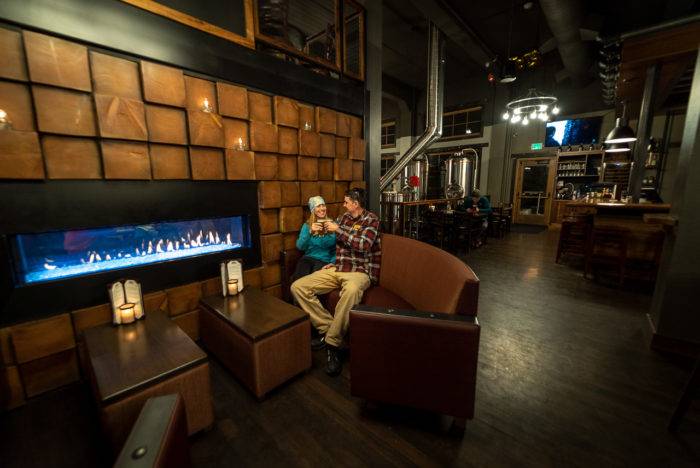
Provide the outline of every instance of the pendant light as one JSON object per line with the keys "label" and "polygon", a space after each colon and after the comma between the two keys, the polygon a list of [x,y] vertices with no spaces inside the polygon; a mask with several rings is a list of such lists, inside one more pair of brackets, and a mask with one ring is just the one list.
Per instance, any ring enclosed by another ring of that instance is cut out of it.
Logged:
{"label": "pendant light", "polygon": [[605,152],[608,153],[620,153],[632,151],[627,143],[616,143],[608,144],[606,140],[606,145]]}
{"label": "pendant light", "polygon": [[[616,119],[616,126],[610,131],[605,140],[605,144],[616,144],[633,142],[637,139],[633,130],[628,126],[626,116],[626,102],[623,102],[622,116]],[[628,147],[627,151],[629,151]]]}
{"label": "pendant light", "polygon": [[509,22],[508,40],[506,56],[501,70],[500,83],[506,84],[514,82],[517,78],[515,64],[510,60],[513,26],[515,5],[515,1],[513,1],[511,7]]}

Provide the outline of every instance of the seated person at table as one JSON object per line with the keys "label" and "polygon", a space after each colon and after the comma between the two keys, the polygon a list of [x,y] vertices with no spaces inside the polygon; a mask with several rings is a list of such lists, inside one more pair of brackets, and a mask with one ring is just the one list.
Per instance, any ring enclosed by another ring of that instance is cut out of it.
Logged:
{"label": "seated person at table", "polygon": [[489,215],[492,211],[489,199],[484,196],[481,196],[480,191],[476,189],[472,191],[470,198],[466,198],[458,205],[458,209],[465,210],[470,213],[477,214],[482,214]]}
{"label": "seated person at table", "polygon": [[335,263],[336,241],[336,234],[325,229],[324,222],[331,220],[327,216],[327,208],[324,200],[320,195],[309,198],[308,205],[311,213],[306,223],[302,225],[296,244],[297,249],[304,252],[303,256],[298,262],[295,271],[291,278],[293,282],[300,278],[321,269],[326,265]]}

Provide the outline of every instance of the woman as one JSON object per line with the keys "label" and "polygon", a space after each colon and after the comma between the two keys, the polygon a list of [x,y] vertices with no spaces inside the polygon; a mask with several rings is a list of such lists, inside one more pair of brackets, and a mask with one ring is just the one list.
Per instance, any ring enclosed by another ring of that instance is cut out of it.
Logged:
{"label": "woman", "polygon": [[321,269],[324,265],[335,263],[335,248],[336,240],[335,233],[326,232],[324,225],[326,221],[331,221],[327,216],[327,208],[324,199],[320,196],[314,196],[309,199],[308,204],[311,213],[306,223],[303,224],[295,246],[300,250],[304,252],[304,256],[298,261],[295,272],[292,276],[292,281],[300,278]]}

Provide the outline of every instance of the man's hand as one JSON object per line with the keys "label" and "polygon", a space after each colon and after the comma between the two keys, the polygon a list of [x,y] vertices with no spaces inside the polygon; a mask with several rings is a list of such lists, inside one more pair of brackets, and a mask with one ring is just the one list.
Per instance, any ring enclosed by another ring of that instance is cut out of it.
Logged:
{"label": "man's hand", "polygon": [[324,226],[327,232],[335,232],[338,230],[339,226],[335,222],[331,221],[326,221],[324,224]]}
{"label": "man's hand", "polygon": [[335,266],[335,264],[327,264],[323,266],[322,269],[327,269],[334,268]]}
{"label": "man's hand", "polygon": [[312,234],[320,233],[323,229],[323,225],[322,223],[314,222],[311,227],[310,230]]}

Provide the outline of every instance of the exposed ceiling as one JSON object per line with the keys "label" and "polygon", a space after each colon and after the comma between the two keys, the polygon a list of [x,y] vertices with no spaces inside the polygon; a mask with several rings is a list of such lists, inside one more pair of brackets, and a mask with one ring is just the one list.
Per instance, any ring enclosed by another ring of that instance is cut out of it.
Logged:
{"label": "exposed ceiling", "polygon": [[[383,73],[409,86],[419,89],[424,88],[426,79],[427,16],[437,23],[447,35],[447,62],[446,85],[463,82],[465,78],[482,76],[486,79],[485,64],[480,61],[487,51],[502,58],[519,54],[537,47],[544,52],[543,59],[545,64],[555,69],[563,67],[560,55],[539,2],[516,0],[465,1],[460,0],[383,0]],[[700,12],[700,0],[580,0],[561,0],[561,4],[570,4],[580,10],[580,28],[589,40],[585,44],[593,64],[598,44],[593,40],[596,36],[607,37]],[[591,79],[597,76],[597,70],[591,66],[590,75]],[[561,82],[564,75],[556,77]]]}

